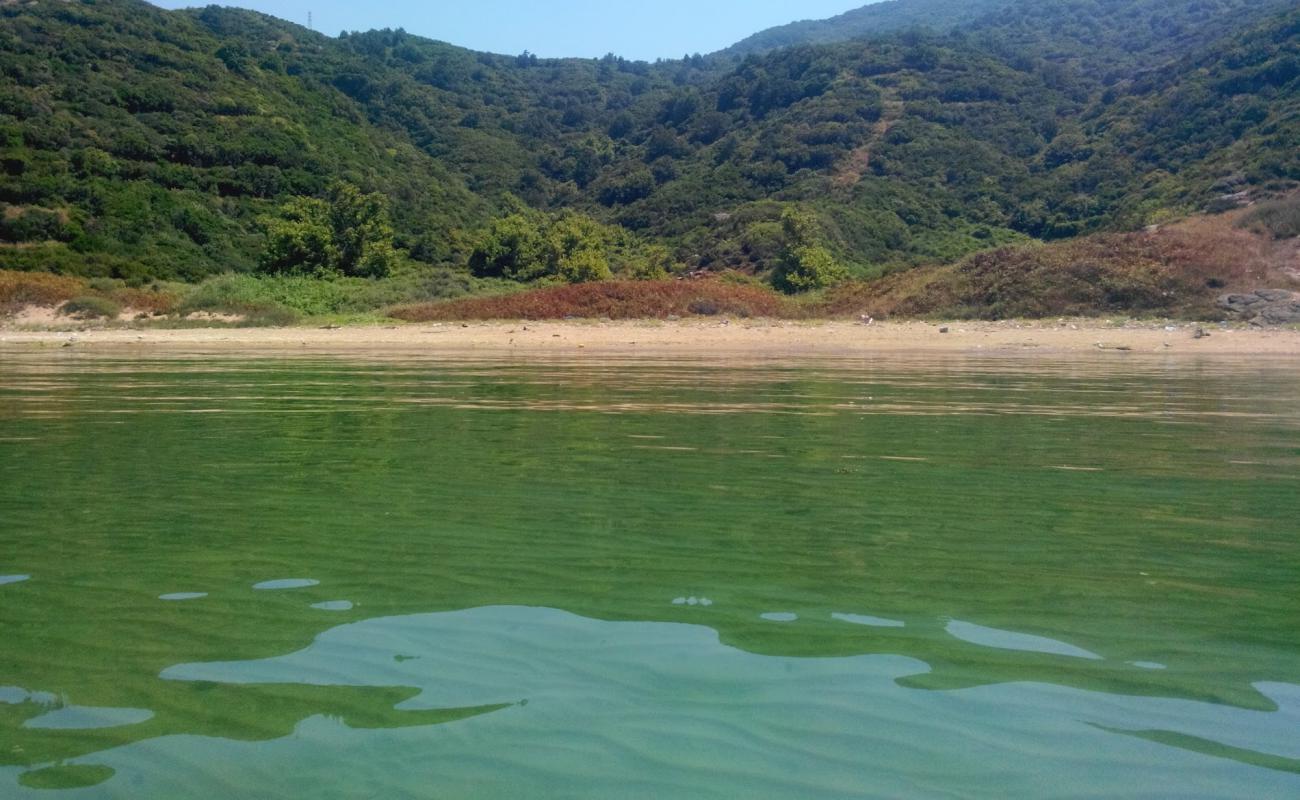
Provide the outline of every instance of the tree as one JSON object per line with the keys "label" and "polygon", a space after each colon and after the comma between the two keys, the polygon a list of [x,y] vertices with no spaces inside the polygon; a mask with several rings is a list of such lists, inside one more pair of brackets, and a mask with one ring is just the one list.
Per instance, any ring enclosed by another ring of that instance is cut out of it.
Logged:
{"label": "tree", "polygon": [[388,274],[397,260],[393,245],[393,230],[389,221],[386,198],[379,193],[363,194],[356,186],[341,182],[332,187],[330,193],[329,219],[338,258],[337,267],[342,274],[364,277],[382,277]]}
{"label": "tree", "polygon": [[558,263],[558,275],[569,283],[579,283],[599,281],[608,279],[612,276],[608,260],[598,249],[581,249],[562,257]]}
{"label": "tree", "polygon": [[398,259],[393,246],[393,231],[389,222],[385,197],[378,194],[363,194],[356,186],[340,182],[331,187],[328,200],[305,197],[293,198],[279,208],[277,215],[263,219],[266,241],[260,264],[263,272],[384,278]]}
{"label": "tree", "polygon": [[847,272],[818,241],[816,220],[810,213],[789,208],[782,214],[782,228],[785,244],[773,283],[784,291],[795,293],[826,287],[847,278]]}
{"label": "tree", "polygon": [[522,282],[554,277],[573,283],[603,280],[611,277],[609,253],[615,249],[617,232],[584,215],[572,212],[550,215],[524,208],[517,208],[513,213],[495,220],[479,235],[470,259],[471,271],[482,277],[500,277]]}
{"label": "tree", "polygon": [[479,277],[498,277],[523,282],[545,277],[549,268],[546,256],[546,245],[542,230],[543,221],[535,214],[522,211],[493,220],[478,236],[470,257],[470,269]]}
{"label": "tree", "polygon": [[329,222],[329,206],[325,201],[314,198],[298,197],[290,200],[281,207],[277,215],[264,221],[266,243],[259,265],[262,271],[273,273],[328,273],[337,259]]}

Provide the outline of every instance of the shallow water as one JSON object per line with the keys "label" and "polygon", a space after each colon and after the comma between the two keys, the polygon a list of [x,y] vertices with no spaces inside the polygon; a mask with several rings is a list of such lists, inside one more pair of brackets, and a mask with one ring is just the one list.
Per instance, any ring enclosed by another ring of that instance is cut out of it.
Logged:
{"label": "shallow water", "polygon": [[804,361],[512,360],[297,356],[155,358],[0,351],[0,797],[1001,797],[1292,797],[1300,792],[1300,377],[1293,361],[911,357]]}

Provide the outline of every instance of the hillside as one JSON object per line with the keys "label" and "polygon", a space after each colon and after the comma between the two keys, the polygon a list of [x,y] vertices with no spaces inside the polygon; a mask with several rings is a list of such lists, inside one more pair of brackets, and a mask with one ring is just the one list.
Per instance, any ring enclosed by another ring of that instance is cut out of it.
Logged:
{"label": "hillside", "polygon": [[[392,241],[402,269],[473,271],[484,277],[639,276],[698,269],[751,271],[791,288],[809,288],[842,274],[866,278],[1019,242],[1141,226],[1211,205],[1219,195],[1284,193],[1299,180],[1300,14],[1288,3],[1235,0],[945,3],[938,0],[901,0],[851,12],[871,37],[823,44],[818,33],[791,33],[792,46],[733,59],[705,58],[650,64],[620,60],[544,60],[477,53],[392,30],[330,38],[253,12],[213,8],[170,13],[136,0],[28,0],[0,5],[0,158],[6,177],[0,188],[0,267],[143,280],[253,271],[265,262],[265,230],[303,198],[326,198],[339,181],[379,195],[391,215]],[[512,233],[543,230],[553,241]]]}
{"label": "hillside", "polygon": [[728,57],[742,57],[796,45],[833,43],[914,29],[925,29],[935,32],[947,31],[979,19],[988,13],[1011,4],[1012,0],[882,0],[828,19],[797,21],[758,32],[721,51],[717,55]]}

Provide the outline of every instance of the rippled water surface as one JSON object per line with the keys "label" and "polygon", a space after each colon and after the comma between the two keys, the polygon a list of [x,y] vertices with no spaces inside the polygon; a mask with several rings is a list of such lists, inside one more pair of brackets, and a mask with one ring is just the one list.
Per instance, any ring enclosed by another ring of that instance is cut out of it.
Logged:
{"label": "rippled water surface", "polygon": [[374,797],[1300,797],[1300,364],[1288,361],[911,357],[876,360],[511,360],[301,356],[155,358],[0,350],[0,797],[335,798]]}

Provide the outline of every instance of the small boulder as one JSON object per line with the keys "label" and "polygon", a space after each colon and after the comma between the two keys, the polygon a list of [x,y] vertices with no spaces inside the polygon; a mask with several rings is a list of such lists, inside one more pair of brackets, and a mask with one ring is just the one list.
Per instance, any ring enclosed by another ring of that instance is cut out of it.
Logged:
{"label": "small boulder", "polygon": [[1249,294],[1230,294],[1221,296],[1217,302],[1220,307],[1257,326],[1300,324],[1300,294],[1282,289],[1262,289]]}

